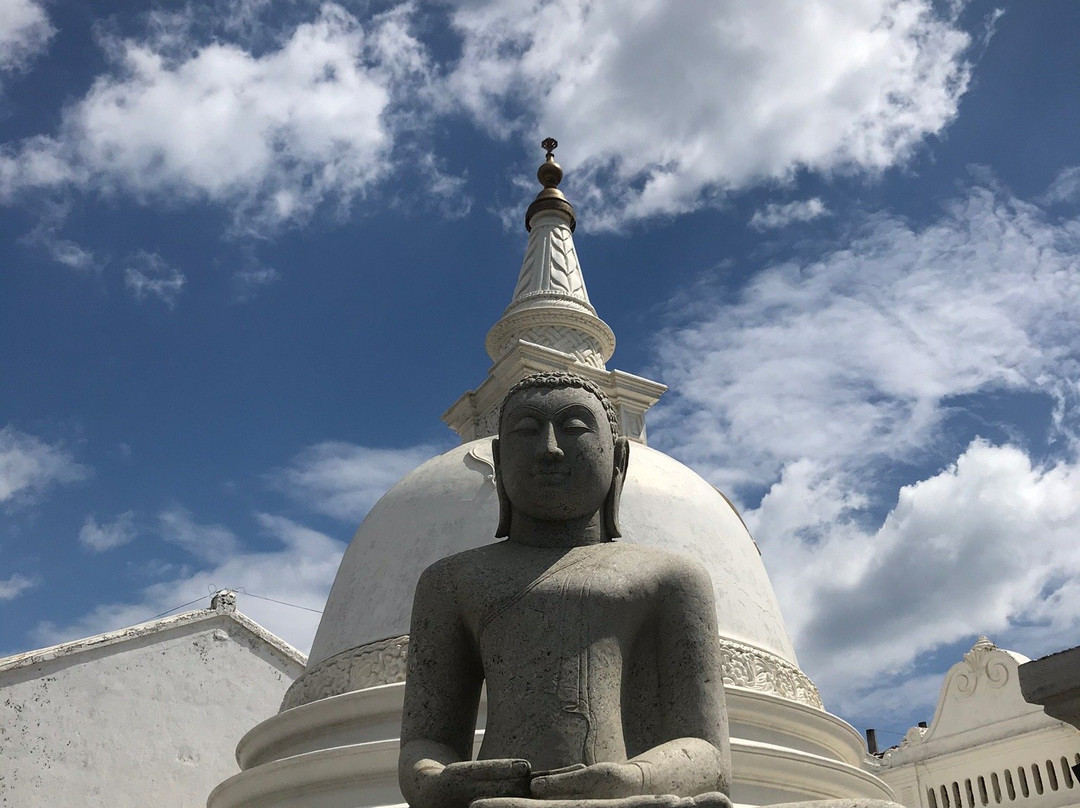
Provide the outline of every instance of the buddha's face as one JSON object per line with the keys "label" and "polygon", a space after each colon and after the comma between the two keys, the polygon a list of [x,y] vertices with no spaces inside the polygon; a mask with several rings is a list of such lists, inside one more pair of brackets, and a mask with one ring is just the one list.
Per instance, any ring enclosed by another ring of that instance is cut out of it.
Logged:
{"label": "buddha's face", "polygon": [[507,404],[502,417],[499,441],[499,471],[506,494],[514,508],[536,519],[555,521],[591,516],[600,510],[611,487],[614,471],[614,441],[604,408],[594,395],[579,387],[527,388],[514,395]]}

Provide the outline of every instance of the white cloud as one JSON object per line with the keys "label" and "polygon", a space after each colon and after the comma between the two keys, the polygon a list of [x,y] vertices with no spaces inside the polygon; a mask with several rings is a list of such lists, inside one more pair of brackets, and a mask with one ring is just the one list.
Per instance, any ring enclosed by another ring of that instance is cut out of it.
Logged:
{"label": "white cloud", "polygon": [[0,143],[0,201],[10,203],[20,191],[27,189],[50,188],[73,182],[85,182],[87,178],[86,172],[68,161],[63,144],[52,138],[40,135],[28,138],[18,143]]}
{"label": "white cloud", "polygon": [[257,55],[225,40],[175,42],[185,28],[159,31],[145,40],[128,39],[106,43],[117,68],[97,79],[85,97],[67,109],[58,136],[30,138],[0,154],[0,195],[10,198],[22,190],[68,184],[109,192],[118,189],[143,200],[206,201],[227,205],[235,214],[237,227],[261,229],[303,220],[324,202],[344,210],[387,172],[394,141],[394,105],[423,82],[426,66],[421,46],[408,32],[410,6],[404,4],[364,25],[342,7],[327,2],[312,21],[296,26],[275,49]]}
{"label": "white cloud", "polygon": [[[993,187],[975,187],[922,228],[888,215],[869,216],[849,240],[819,258],[766,267],[733,296],[703,284],[674,307],[676,323],[658,338],[656,376],[672,387],[649,424],[653,440],[744,500],[746,521],[759,543],[803,662],[822,688],[828,704],[855,711],[870,706],[888,674],[911,672],[919,654],[987,632],[999,640],[1026,643],[1021,652],[1052,651],[1073,643],[1080,623],[1080,587],[1062,586],[1063,578],[1080,575],[1080,558],[1068,544],[1080,528],[1077,444],[1080,421],[1080,324],[1073,311],[1080,294],[1080,222],[1051,220],[1042,210]],[[975,439],[970,420],[955,430],[966,400],[992,391],[1000,399],[1022,394],[1045,403],[1043,410],[1009,415],[999,433],[1051,447],[1036,461],[1021,444],[997,446]],[[922,480],[901,489],[898,480]]]}
{"label": "white cloud", "polygon": [[452,24],[464,36],[463,56],[449,79],[452,102],[463,104],[493,135],[556,135],[564,144],[560,154],[574,198],[605,212],[589,218],[593,225],[610,226],[634,219],[692,210],[714,193],[746,187],[766,179],[787,180],[796,169],[878,171],[904,161],[926,136],[937,134],[954,118],[971,74],[964,55],[971,41],[951,17],[963,3],[950,4],[951,12],[938,11],[930,0],[767,0],[753,3],[637,0],[601,3],[567,0],[539,4],[526,0],[475,0],[456,5]]}
{"label": "white cloud", "polygon": [[[874,700],[867,695],[891,688],[878,681],[882,675],[909,669],[918,654],[969,637],[987,633],[1005,646],[1045,653],[1073,644],[1080,621],[1080,603],[1064,585],[1080,577],[1080,467],[1064,461],[1036,468],[1022,449],[975,441],[944,472],[900,490],[896,506],[877,530],[864,532],[851,526],[829,533],[825,541],[811,550],[798,546],[793,553],[770,554],[785,581],[786,604],[802,650],[801,659],[838,698],[835,706],[845,711]],[[924,687],[924,704],[931,706],[941,679]],[[796,581],[819,583],[808,589],[791,585]],[[1056,637],[1047,637],[1047,624],[1052,624]],[[861,664],[852,666],[854,648]]]}
{"label": "white cloud", "polygon": [[225,9],[210,26],[195,8],[149,14],[143,36],[104,41],[114,67],[65,110],[59,131],[0,147],[0,199],[13,200],[25,191],[61,187],[130,194],[147,203],[212,202],[230,210],[236,232],[262,232],[307,219],[320,209],[343,215],[394,170],[409,169],[423,182],[426,200],[454,216],[468,208],[460,177],[447,175],[420,136],[437,119],[465,112],[496,137],[556,134],[564,141],[559,154],[574,198],[590,207],[590,225],[607,228],[637,219],[691,210],[730,190],[789,179],[798,170],[876,172],[903,162],[926,137],[940,133],[954,117],[972,72],[965,55],[972,41],[954,19],[960,3],[936,4],[929,0],[767,0],[755,3],[560,0],[539,5],[527,0],[470,0],[451,7],[452,24],[462,38],[462,56],[455,64],[437,66],[411,27],[418,10],[408,1],[363,22],[341,6],[325,2],[314,18],[268,36],[262,1]]}
{"label": "white cloud", "polygon": [[87,515],[77,537],[82,545],[95,552],[100,552],[118,547],[129,543],[134,540],[137,534],[134,511],[129,510],[119,514],[112,520],[99,523],[94,515]]}
{"label": "white cloud", "polygon": [[129,258],[124,273],[125,285],[138,300],[144,300],[149,297],[154,297],[166,304],[169,308],[173,308],[186,283],[186,276],[179,270],[169,264],[158,254],[145,251],[139,251]]}
{"label": "white cloud", "polygon": [[274,268],[260,264],[255,265],[235,271],[231,278],[234,291],[234,298],[239,302],[245,302],[253,298],[262,287],[272,284],[280,279],[280,274]]}
{"label": "white cloud", "polygon": [[23,68],[35,56],[43,50],[55,32],[41,3],[34,0],[0,0],[0,71],[9,71]]}
{"label": "white cloud", "polygon": [[[673,389],[652,419],[657,436],[669,425],[682,427],[664,433],[689,458],[728,488],[739,483],[770,484],[786,464],[804,458],[833,467],[844,465],[860,468],[876,459],[916,458],[948,414],[948,397],[988,390],[1041,391],[1064,402],[1075,398],[1080,323],[1070,310],[1080,295],[1080,224],[1050,224],[1038,208],[990,188],[976,188],[950,206],[939,220],[919,230],[892,216],[870,217],[852,241],[817,260],[771,266],[756,275],[734,301],[704,288],[695,289],[683,308],[684,321],[657,341],[658,372]],[[694,435],[696,439],[681,446],[678,434]]]}
{"label": "white cloud", "polygon": [[52,236],[44,239],[41,242],[53,260],[71,269],[80,270],[89,270],[98,267],[99,263],[92,252],[71,240],[57,237],[53,233]]}
{"label": "white cloud", "polygon": [[378,498],[406,474],[439,451],[437,447],[424,445],[399,449],[376,449],[340,442],[324,442],[309,447],[297,455],[290,466],[272,472],[267,478],[271,485],[312,510],[352,524],[358,524]]}
{"label": "white cloud", "polygon": [[40,579],[30,577],[16,573],[6,579],[0,579],[0,601],[8,601],[16,598],[26,591],[40,584]]}
{"label": "white cloud", "polygon": [[[100,270],[103,264],[90,250],[61,235],[62,224],[70,209],[70,204],[47,199],[41,206],[40,218],[36,226],[21,240],[25,243],[41,247],[52,260],[70,269],[86,272]],[[4,180],[0,176],[0,198],[4,197],[2,187]],[[3,167],[3,159],[0,155],[0,167]]]}
{"label": "white cloud", "polygon": [[239,549],[239,542],[234,533],[225,526],[212,524],[199,524],[195,522],[190,511],[180,505],[175,505],[161,511],[157,516],[159,534],[161,538],[184,549],[200,559],[211,561],[222,559],[236,554]]}
{"label": "white cloud", "polygon": [[751,228],[759,231],[782,228],[794,223],[807,222],[830,214],[820,198],[815,197],[808,200],[800,200],[785,204],[771,203],[767,204],[764,209],[755,211],[748,223]]}
{"label": "white cloud", "polygon": [[33,499],[54,484],[78,481],[91,475],[90,469],[75,462],[71,454],[60,445],[47,443],[36,437],[7,426],[0,430],[0,504],[11,504]]}
{"label": "white cloud", "polygon": [[1080,201],[1080,166],[1070,166],[1061,171],[1041,198],[1040,201],[1045,204],[1074,203]]}
{"label": "white cloud", "polygon": [[[263,532],[280,543],[280,548],[256,552],[233,546],[204,569],[145,587],[133,601],[107,604],[98,607],[82,618],[63,627],[44,621],[32,631],[32,641],[40,645],[54,644],[138,623],[195,598],[204,598],[188,608],[208,608],[211,592],[221,588],[239,589],[238,609],[304,652],[309,648],[319,621],[318,611],[322,609],[345,548],[345,544],[277,515],[257,514],[257,520]],[[288,606],[260,599],[255,595],[296,605]],[[191,521],[189,514],[180,521]],[[217,525],[210,530],[225,530]]]}

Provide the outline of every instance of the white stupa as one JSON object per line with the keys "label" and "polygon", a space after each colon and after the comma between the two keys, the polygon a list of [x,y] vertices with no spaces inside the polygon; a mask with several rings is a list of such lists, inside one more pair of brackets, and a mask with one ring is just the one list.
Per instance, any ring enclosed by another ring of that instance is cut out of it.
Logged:
{"label": "white stupa", "polygon": [[[423,464],[388,491],[361,524],[342,561],[304,673],[289,690],[278,715],[256,726],[240,742],[236,753],[242,772],[224,782],[210,795],[209,808],[320,808],[324,806],[384,806],[404,803],[397,786],[398,736],[413,589],[423,568],[441,557],[493,541],[498,512],[489,440],[496,430],[498,408],[508,388],[526,375],[545,370],[571,370],[600,384],[618,409],[623,433],[633,441],[621,512],[623,541],[666,547],[694,557],[710,571],[715,589],[732,741],[734,780],[731,797],[737,804],[758,805],[806,799],[845,797],[891,798],[890,788],[868,771],[862,738],[852,727],[824,710],[815,686],[800,669],[757,546],[729,500],[689,468],[646,445],[645,412],[667,389],[661,384],[605,366],[615,349],[615,336],[590,304],[573,240],[575,211],[557,187],[562,173],[550,153],[555,141],[544,141],[549,157],[538,173],[544,188],[526,212],[529,240],[511,303],[487,335],[486,346],[493,363],[484,382],[452,405],[442,418],[463,438],[463,444]],[[483,703],[476,737],[478,746],[484,725]]]}

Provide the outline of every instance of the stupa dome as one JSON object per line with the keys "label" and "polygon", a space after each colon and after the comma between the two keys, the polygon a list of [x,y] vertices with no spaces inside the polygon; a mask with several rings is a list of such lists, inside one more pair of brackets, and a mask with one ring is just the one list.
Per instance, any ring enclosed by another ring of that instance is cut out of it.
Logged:
{"label": "stupa dome", "polygon": [[[349,677],[351,689],[398,680],[400,657],[382,646],[405,645],[414,586],[424,568],[439,558],[493,541],[498,509],[489,437],[470,441],[424,463],[394,486],[375,506],[356,533],[342,561],[311,652],[307,674],[290,694],[289,707],[331,694],[327,691],[343,684],[341,668],[356,668],[357,658],[382,655],[382,663],[365,659]],[[622,541],[675,550],[696,559],[710,571],[716,593],[719,630],[729,659],[737,659],[745,671],[766,664],[788,675],[778,687],[784,695],[815,704],[813,685],[801,674],[758,549],[729,500],[689,468],[651,447],[636,443],[631,446],[629,469],[621,507]],[[748,676],[740,682],[738,669],[729,675],[729,683],[751,686]],[[319,677],[328,664],[332,670]]]}

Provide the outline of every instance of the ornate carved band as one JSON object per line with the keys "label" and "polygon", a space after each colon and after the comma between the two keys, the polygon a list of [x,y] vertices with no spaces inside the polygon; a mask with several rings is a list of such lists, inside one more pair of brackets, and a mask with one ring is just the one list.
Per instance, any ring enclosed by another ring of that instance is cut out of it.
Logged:
{"label": "ornate carved band", "polygon": [[797,667],[780,658],[756,648],[729,640],[721,638],[721,650],[724,686],[736,686],[767,693],[805,704],[818,709],[824,709],[816,685]]}
{"label": "ornate carved band", "polygon": [[[379,685],[405,681],[408,636],[400,636],[363,645],[337,654],[302,674],[287,691],[281,706],[284,710],[336,695]],[[821,709],[822,703],[816,687],[797,667],[767,652],[731,640],[720,639],[724,685],[741,687],[778,696]]]}
{"label": "ornate carved band", "polygon": [[379,685],[405,681],[408,635],[375,642],[347,650],[325,660],[315,667],[305,671],[290,687],[286,693],[281,706],[281,711],[332,696]]}

